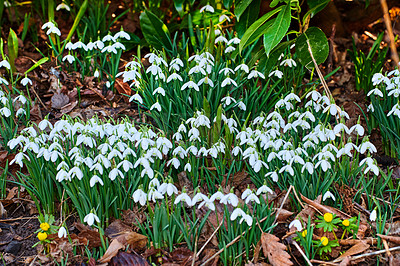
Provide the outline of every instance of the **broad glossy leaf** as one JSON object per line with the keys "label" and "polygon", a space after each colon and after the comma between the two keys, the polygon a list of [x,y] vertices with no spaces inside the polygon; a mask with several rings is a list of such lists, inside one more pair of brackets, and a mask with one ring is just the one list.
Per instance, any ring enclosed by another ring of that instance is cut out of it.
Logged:
{"label": "broad glossy leaf", "polygon": [[235,26],[238,34],[238,37],[241,38],[248,28],[255,22],[257,18],[259,13],[261,0],[253,0],[252,2],[246,9],[241,16],[241,17],[240,21],[236,22]]}
{"label": "broad glossy leaf", "polygon": [[307,39],[309,41],[314,58],[317,64],[323,63],[326,59],[329,53],[329,46],[328,41],[324,33],[319,28],[315,27],[310,27],[307,31],[298,37],[296,41],[296,53],[299,59],[300,63],[309,68],[313,68],[313,63],[308,48]]}
{"label": "broad glossy leaf", "polygon": [[268,21],[271,17],[277,13],[282,10],[283,6],[281,6],[264,15],[250,26],[246,31],[241,39],[241,41],[239,45],[239,48],[240,52],[246,47],[255,41],[264,34],[264,33],[272,23],[273,20],[269,21]]}
{"label": "broad glossy leaf", "polygon": [[[235,6],[234,13],[238,20],[239,22],[241,16],[249,5],[252,3],[252,0],[239,0],[235,2]],[[254,13],[253,14],[254,16]]]}
{"label": "broad glossy leaf", "polygon": [[140,25],[144,36],[147,42],[151,45],[160,50],[163,48],[172,49],[170,38],[170,34],[168,29],[166,25],[154,14],[148,10],[145,10],[140,16]]}
{"label": "broad glossy leaf", "polygon": [[273,24],[267,30],[264,34],[264,45],[265,51],[267,55],[268,56],[271,51],[283,38],[286,34],[289,28],[291,20],[291,9],[290,4],[289,2],[282,10],[278,15]]}

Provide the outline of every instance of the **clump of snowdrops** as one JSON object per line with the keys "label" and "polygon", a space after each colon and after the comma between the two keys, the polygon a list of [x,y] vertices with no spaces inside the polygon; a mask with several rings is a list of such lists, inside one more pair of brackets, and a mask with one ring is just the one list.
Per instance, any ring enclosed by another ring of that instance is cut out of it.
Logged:
{"label": "clump of snowdrops", "polygon": [[375,88],[368,93],[371,103],[368,107],[368,110],[370,114],[369,125],[370,129],[379,127],[382,138],[383,146],[385,153],[393,157],[399,157],[400,151],[400,104],[399,102],[400,90],[399,86],[400,82],[400,73],[398,69],[396,69],[385,74],[377,73],[373,75],[372,83]]}

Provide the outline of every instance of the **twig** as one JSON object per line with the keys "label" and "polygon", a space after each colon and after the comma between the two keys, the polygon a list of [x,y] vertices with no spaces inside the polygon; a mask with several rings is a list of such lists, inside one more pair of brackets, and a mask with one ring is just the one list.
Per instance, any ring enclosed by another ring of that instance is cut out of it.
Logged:
{"label": "twig", "polygon": [[[358,255],[359,256],[350,257],[350,260],[357,260],[366,257],[377,255],[387,252],[387,251],[388,250],[384,249],[382,250],[381,250],[369,253]],[[400,246],[396,246],[398,247],[389,248],[388,251],[391,252],[395,251],[400,250]],[[341,258],[335,259],[334,262],[338,262],[342,261],[345,257]]]}
{"label": "twig", "polygon": [[313,259],[312,258],[311,262],[321,264],[336,266],[339,264],[335,263],[324,261]]}
{"label": "twig", "polygon": [[281,204],[280,208],[278,210],[273,223],[271,224],[274,225],[277,220],[277,219],[279,216],[284,204],[285,204],[286,201],[289,195],[291,190],[293,189],[293,185],[290,185],[290,186],[284,198],[284,199]]}
{"label": "twig", "polygon": [[224,220],[223,218],[219,225],[213,233],[205,243],[202,247],[197,253],[195,257],[199,257],[199,256],[206,246],[211,240],[215,235],[219,229],[222,225],[224,221]]}
{"label": "twig", "polygon": [[388,257],[392,256],[390,250],[389,252],[389,247],[387,241],[384,239],[382,239],[385,249],[387,253]]}
{"label": "twig", "polygon": [[194,266],[196,259],[197,256],[196,255],[197,246],[198,242],[198,235],[196,235],[195,242],[194,252],[192,262],[192,264],[190,265]]}
{"label": "twig", "polygon": [[396,65],[396,67],[399,67],[399,55],[398,55],[395,43],[392,27],[389,15],[388,8],[386,0],[380,0],[381,5],[383,12],[384,17],[384,21],[386,26],[390,41],[390,47],[392,55],[392,59],[393,59]]}
{"label": "twig", "polygon": [[30,219],[36,219],[37,217],[35,216],[33,217],[21,217],[17,218],[9,219],[0,220],[0,222],[9,222],[21,220]]}
{"label": "twig", "polygon": [[296,241],[293,241],[292,243],[297,249],[306,261],[308,264],[308,265],[312,266],[312,263],[310,261],[299,246]]}

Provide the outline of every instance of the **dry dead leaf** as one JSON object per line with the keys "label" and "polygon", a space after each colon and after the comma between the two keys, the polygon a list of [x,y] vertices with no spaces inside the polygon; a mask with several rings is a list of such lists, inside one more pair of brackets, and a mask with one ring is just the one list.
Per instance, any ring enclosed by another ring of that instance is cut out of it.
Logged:
{"label": "dry dead leaf", "polygon": [[349,256],[345,257],[340,263],[339,266],[346,266],[351,265],[351,261]]}
{"label": "dry dead leaf", "polygon": [[150,264],[141,256],[135,253],[128,253],[120,251],[119,250],[118,254],[111,259],[110,266],[130,265],[141,266],[149,266]]}
{"label": "dry dead leaf", "polygon": [[276,266],[293,265],[293,264],[290,260],[290,255],[285,251],[287,247],[283,244],[279,242],[279,238],[273,235],[266,233],[262,233],[261,240],[263,251],[265,257],[268,257],[269,262],[274,266]]}
{"label": "dry dead leaf", "polygon": [[[286,223],[289,217],[293,215],[294,213],[285,209],[281,209],[279,212],[279,216],[278,215],[277,222],[280,223]],[[276,217],[278,213],[278,212],[277,212]]]}
{"label": "dry dead leaf", "polygon": [[122,95],[128,95],[130,96],[132,92],[132,90],[128,84],[121,79],[117,78],[115,81],[115,85],[114,85],[117,91]]}
{"label": "dry dead leaf", "polygon": [[110,262],[111,259],[117,255],[119,250],[125,247],[124,246],[124,245],[117,240],[119,239],[114,239],[109,246],[107,250],[103,256],[97,262],[104,263]]}
{"label": "dry dead leaf", "polygon": [[61,109],[66,105],[69,103],[69,97],[66,95],[62,93],[55,93],[51,98],[51,107],[55,109]]}
{"label": "dry dead leaf", "polygon": [[7,216],[7,212],[4,207],[1,201],[0,203],[0,218],[5,218]]}
{"label": "dry dead leaf", "polygon": [[368,249],[370,246],[370,245],[362,241],[360,241],[355,245],[353,246],[339,257],[341,258],[349,256],[353,256],[353,255],[361,253]]}

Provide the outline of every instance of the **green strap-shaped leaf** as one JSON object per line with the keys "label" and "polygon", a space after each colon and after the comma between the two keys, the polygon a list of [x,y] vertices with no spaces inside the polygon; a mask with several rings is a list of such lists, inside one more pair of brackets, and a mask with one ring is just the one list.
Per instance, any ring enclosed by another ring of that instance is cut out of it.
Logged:
{"label": "green strap-shaped leaf", "polygon": [[329,46],[328,41],[325,35],[322,30],[316,27],[310,27],[307,31],[298,37],[296,41],[296,53],[299,59],[300,63],[309,68],[313,68],[313,63],[308,48],[307,40],[309,40],[314,59],[315,59],[317,64],[323,63],[326,59],[329,53]]}
{"label": "green strap-shaped leaf", "polygon": [[[248,6],[252,3],[252,0],[239,0],[236,2],[235,0],[235,6],[234,13],[237,18],[238,21],[240,21],[240,17],[244,12]],[[259,15],[253,13],[254,16]]]}
{"label": "green strap-shaped leaf", "polygon": [[289,28],[291,20],[291,12],[290,1],[278,15],[272,26],[268,28],[264,35],[264,46],[267,57],[271,51],[283,38],[286,34]]}
{"label": "green strap-shaped leaf", "polygon": [[246,47],[255,41],[259,39],[258,38],[262,36],[269,27],[271,25],[272,21],[268,21],[271,17],[277,13],[282,10],[283,6],[281,6],[264,15],[250,26],[246,31],[241,39],[241,41],[239,45],[239,50],[240,52]]}
{"label": "green strap-shaped leaf", "polygon": [[240,20],[235,24],[236,29],[238,34],[238,37],[241,38],[246,31],[250,26],[250,25],[256,21],[258,13],[259,13],[261,0],[253,0],[252,2],[246,9],[243,13]]}
{"label": "green strap-shaped leaf", "polygon": [[174,4],[175,8],[179,14],[181,18],[182,17],[183,17],[185,13],[183,9],[183,5],[185,1],[186,0],[174,0]]}
{"label": "green strap-shaped leaf", "polygon": [[144,36],[147,42],[155,48],[160,50],[164,48],[171,50],[172,48],[169,31],[166,25],[154,14],[148,10],[145,10],[140,16],[140,25]]}

